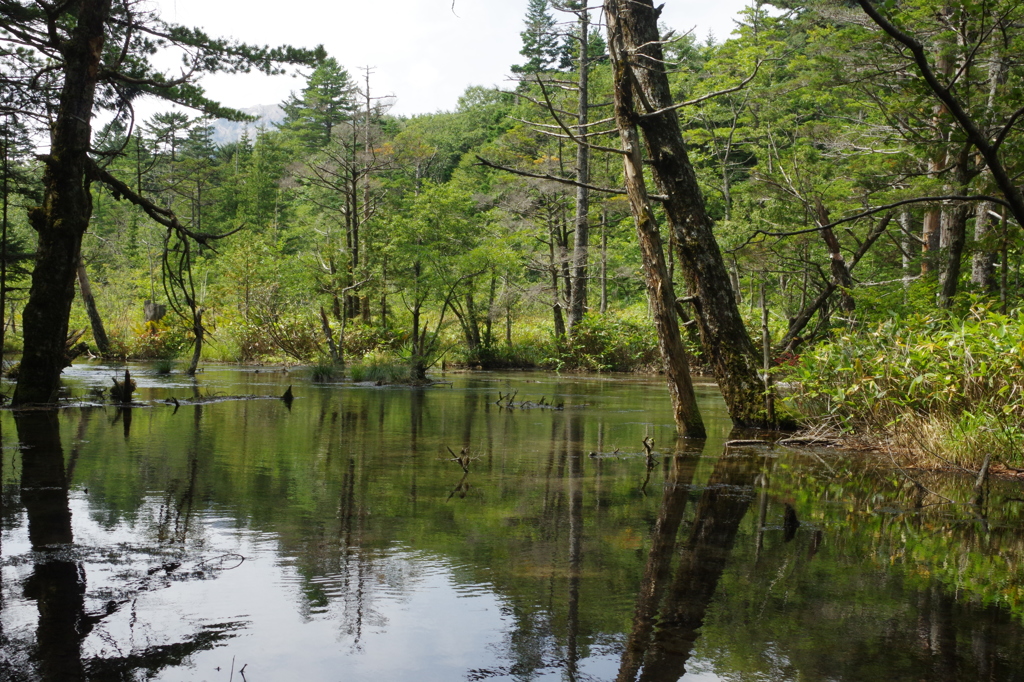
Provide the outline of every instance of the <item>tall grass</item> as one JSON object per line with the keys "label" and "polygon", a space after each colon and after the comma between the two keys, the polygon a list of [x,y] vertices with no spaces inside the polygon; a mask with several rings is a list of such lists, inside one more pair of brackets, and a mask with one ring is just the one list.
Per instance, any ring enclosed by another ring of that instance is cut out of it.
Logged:
{"label": "tall grass", "polygon": [[154,369],[159,374],[170,374],[175,367],[177,361],[173,358],[159,358],[154,363]]}
{"label": "tall grass", "polygon": [[871,331],[844,335],[803,355],[791,373],[795,391],[786,400],[811,421],[830,421],[844,430],[890,440],[903,449],[921,455],[932,464],[950,464],[977,467],[987,454],[1008,463],[1021,461],[1024,438],[1024,311],[1003,315],[984,308],[976,308],[965,317],[918,316],[882,322]]}
{"label": "tall grass", "polygon": [[385,384],[392,384],[409,383],[412,379],[411,368],[408,363],[388,355],[371,354],[364,357],[361,361],[350,366],[349,370],[352,381],[357,382],[373,382]]}
{"label": "tall grass", "polygon": [[318,383],[323,383],[332,381],[342,372],[342,368],[329,358],[322,358],[310,367],[312,381]]}

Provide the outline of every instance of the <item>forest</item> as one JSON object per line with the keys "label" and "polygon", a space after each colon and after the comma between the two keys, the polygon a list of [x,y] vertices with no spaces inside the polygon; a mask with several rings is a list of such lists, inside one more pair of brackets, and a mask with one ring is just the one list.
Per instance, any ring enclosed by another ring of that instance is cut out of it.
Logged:
{"label": "forest", "polygon": [[[658,9],[609,0],[602,9],[570,1],[530,0],[522,31],[522,58],[507,89],[468,88],[454,110],[407,117],[392,115],[369,70],[350,70],[320,49],[262,48],[215,40],[197,30],[168,25],[124,2],[86,0],[61,5],[0,2],[3,231],[0,241],[0,343],[12,359],[23,354],[15,403],[48,402],[60,361],[74,354],[155,362],[164,370],[194,374],[206,361],[307,365],[314,381],[420,382],[440,368],[667,373],[673,397],[685,395],[691,370],[717,379],[736,424],[802,423],[818,434],[852,433],[921,459],[973,469],[1021,465],[1024,371],[1024,320],[1020,315],[1024,157],[1021,153],[1023,5],[1009,0],[969,2],[834,0],[758,3],[737,16],[735,32],[721,43],[659,25],[654,40],[637,39],[633,19],[655,27]],[[286,64],[303,69],[304,83],[281,105],[283,119],[228,142],[214,143],[216,120],[246,118],[208,99],[195,80],[201,72],[280,71]],[[156,48],[183,50],[195,69],[176,81],[149,64]],[[164,98],[167,112],[136,121],[132,102],[143,95]],[[676,409],[681,433],[696,418]]]}

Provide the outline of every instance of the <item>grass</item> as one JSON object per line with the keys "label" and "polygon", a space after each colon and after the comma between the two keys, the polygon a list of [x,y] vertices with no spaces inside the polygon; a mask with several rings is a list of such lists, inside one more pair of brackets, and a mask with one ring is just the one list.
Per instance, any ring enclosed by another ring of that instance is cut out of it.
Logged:
{"label": "grass", "polygon": [[341,371],[341,367],[329,359],[321,359],[310,367],[312,382],[322,383],[331,381],[335,379]]}
{"label": "grass", "polygon": [[384,384],[398,384],[411,382],[412,376],[410,367],[405,363],[390,357],[368,355],[361,362],[351,365],[349,369],[351,378],[355,382],[372,382]]}
{"label": "grass", "polygon": [[176,365],[176,361],[172,358],[159,358],[154,363],[154,369],[159,374],[170,374],[174,369]]}

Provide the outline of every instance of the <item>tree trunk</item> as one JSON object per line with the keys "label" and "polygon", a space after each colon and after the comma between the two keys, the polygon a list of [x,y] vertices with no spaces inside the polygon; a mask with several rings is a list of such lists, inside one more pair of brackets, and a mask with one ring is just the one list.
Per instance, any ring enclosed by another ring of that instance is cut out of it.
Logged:
{"label": "tree trunk", "polygon": [[642,129],[656,185],[666,198],[664,205],[673,234],[678,259],[688,290],[697,298],[696,313],[704,352],[711,365],[735,425],[770,426],[764,402],[764,384],[760,376],[760,360],[742,320],[719,247],[712,232],[712,225],[684,145],[677,115],[670,107],[672,102],[657,25],[658,13],[650,0],[605,0],[605,9],[613,67],[623,77],[615,83],[620,88],[631,85],[638,103],[647,113],[627,115]]}
{"label": "tree trunk", "polygon": [[951,306],[957,291],[959,282],[963,255],[966,239],[966,224],[969,211],[969,205],[961,203],[947,208],[944,212],[945,231],[948,235],[947,258],[940,289],[938,304],[940,308],[947,309]]}
{"label": "tree trunk", "polygon": [[585,8],[579,11],[580,39],[580,51],[578,75],[578,116],[576,134],[581,142],[577,144],[576,173],[578,184],[576,190],[575,222],[573,258],[573,269],[568,316],[568,326],[571,333],[576,324],[582,320],[587,308],[589,241],[589,190],[584,185],[589,183],[590,169],[590,150],[586,143],[588,116],[588,87],[589,11]]}
{"label": "tree trunk", "polygon": [[24,351],[17,385],[12,402],[16,405],[55,402],[64,361],[68,324],[74,293],[82,238],[89,224],[92,206],[87,169],[93,104],[105,37],[104,24],[110,12],[111,0],[80,0],[76,20],[68,40],[62,43],[65,77],[51,137],[51,151],[45,158],[43,205],[30,210],[30,223],[39,236],[29,298],[23,313]]}
{"label": "tree trunk", "polygon": [[551,237],[551,241],[549,245],[549,267],[552,284],[552,291],[553,301],[552,306],[553,314],[554,334],[556,338],[564,338],[566,333],[559,290],[559,281],[558,266],[555,255],[556,251],[556,245],[554,229],[552,227]]}
{"label": "tree trunk", "polygon": [[[822,227],[820,233],[830,255],[830,268],[834,281],[840,290],[841,306],[844,311],[852,313],[855,309],[855,303],[852,297],[853,280],[842,253],[838,239],[831,227]],[[829,212],[820,199],[816,199],[816,208],[820,226],[828,226],[831,222]]]}
{"label": "tree trunk", "polygon": [[[838,287],[837,282],[834,280],[827,283],[825,289],[791,321],[789,327],[778,348],[784,351],[793,351],[799,342],[799,335],[810,321],[814,314],[822,308]],[[886,230],[892,219],[893,213],[889,212],[883,216],[880,222],[868,235],[855,254],[847,270],[850,274],[871,247]]]}
{"label": "tree trunk", "polygon": [[699,438],[707,437],[693,390],[685,348],[682,342],[675,310],[676,298],[672,281],[668,274],[660,235],[650,205],[645,185],[640,140],[633,118],[633,89],[629,83],[629,70],[621,56],[622,43],[609,40],[609,45],[615,66],[615,115],[624,153],[624,178],[641,250],[643,267],[650,305],[658,335],[659,346],[664,361],[677,429],[680,436]]}
{"label": "tree trunk", "polygon": [[982,202],[978,204],[975,220],[975,251],[972,264],[972,283],[988,294],[994,294],[999,290],[995,275],[995,265],[997,261],[997,251],[992,247],[993,239],[990,235],[990,228],[994,206],[991,202]]}
{"label": "tree trunk", "polygon": [[325,309],[321,305],[320,309],[321,327],[328,345],[331,359],[333,363],[340,364],[340,357],[337,345],[334,338]]}
{"label": "tree trunk", "polygon": [[79,285],[82,295],[83,301],[90,323],[93,336],[101,357],[107,357],[110,352],[109,340],[107,336],[93,296],[84,261],[80,259],[77,271]]}
{"label": "tree trunk", "polygon": [[607,248],[607,215],[602,213],[601,232],[601,261],[600,280],[601,284],[600,295],[600,311],[602,315],[607,312],[608,304],[607,271],[607,263],[608,259]]}
{"label": "tree trunk", "polygon": [[205,331],[202,322],[202,309],[196,307],[193,311],[193,332],[195,337],[193,354],[186,372],[187,376],[194,376],[197,370],[199,361],[201,357]]}

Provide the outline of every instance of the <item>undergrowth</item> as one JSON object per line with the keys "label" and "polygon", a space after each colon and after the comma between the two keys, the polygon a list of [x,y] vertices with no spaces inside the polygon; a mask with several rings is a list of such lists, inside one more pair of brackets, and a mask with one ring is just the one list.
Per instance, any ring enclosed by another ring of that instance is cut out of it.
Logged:
{"label": "undergrowth", "polygon": [[657,371],[663,366],[657,343],[657,334],[650,320],[610,314],[587,314],[576,326],[571,334],[563,338],[555,338],[548,350],[548,357],[541,362],[546,367],[558,370],[637,372]]}
{"label": "undergrowth", "polygon": [[357,382],[376,382],[384,384],[409,383],[413,377],[409,364],[397,358],[382,354],[368,354],[361,361],[350,366],[349,370],[352,381]]}
{"label": "undergrowth", "polygon": [[987,455],[1007,463],[1021,462],[1024,443],[1024,315],[1020,309],[1007,316],[979,306],[964,317],[916,316],[883,322],[870,331],[845,335],[805,353],[791,371],[794,391],[786,400],[811,422],[831,421],[847,432],[874,435],[918,456],[923,464],[978,467]]}

